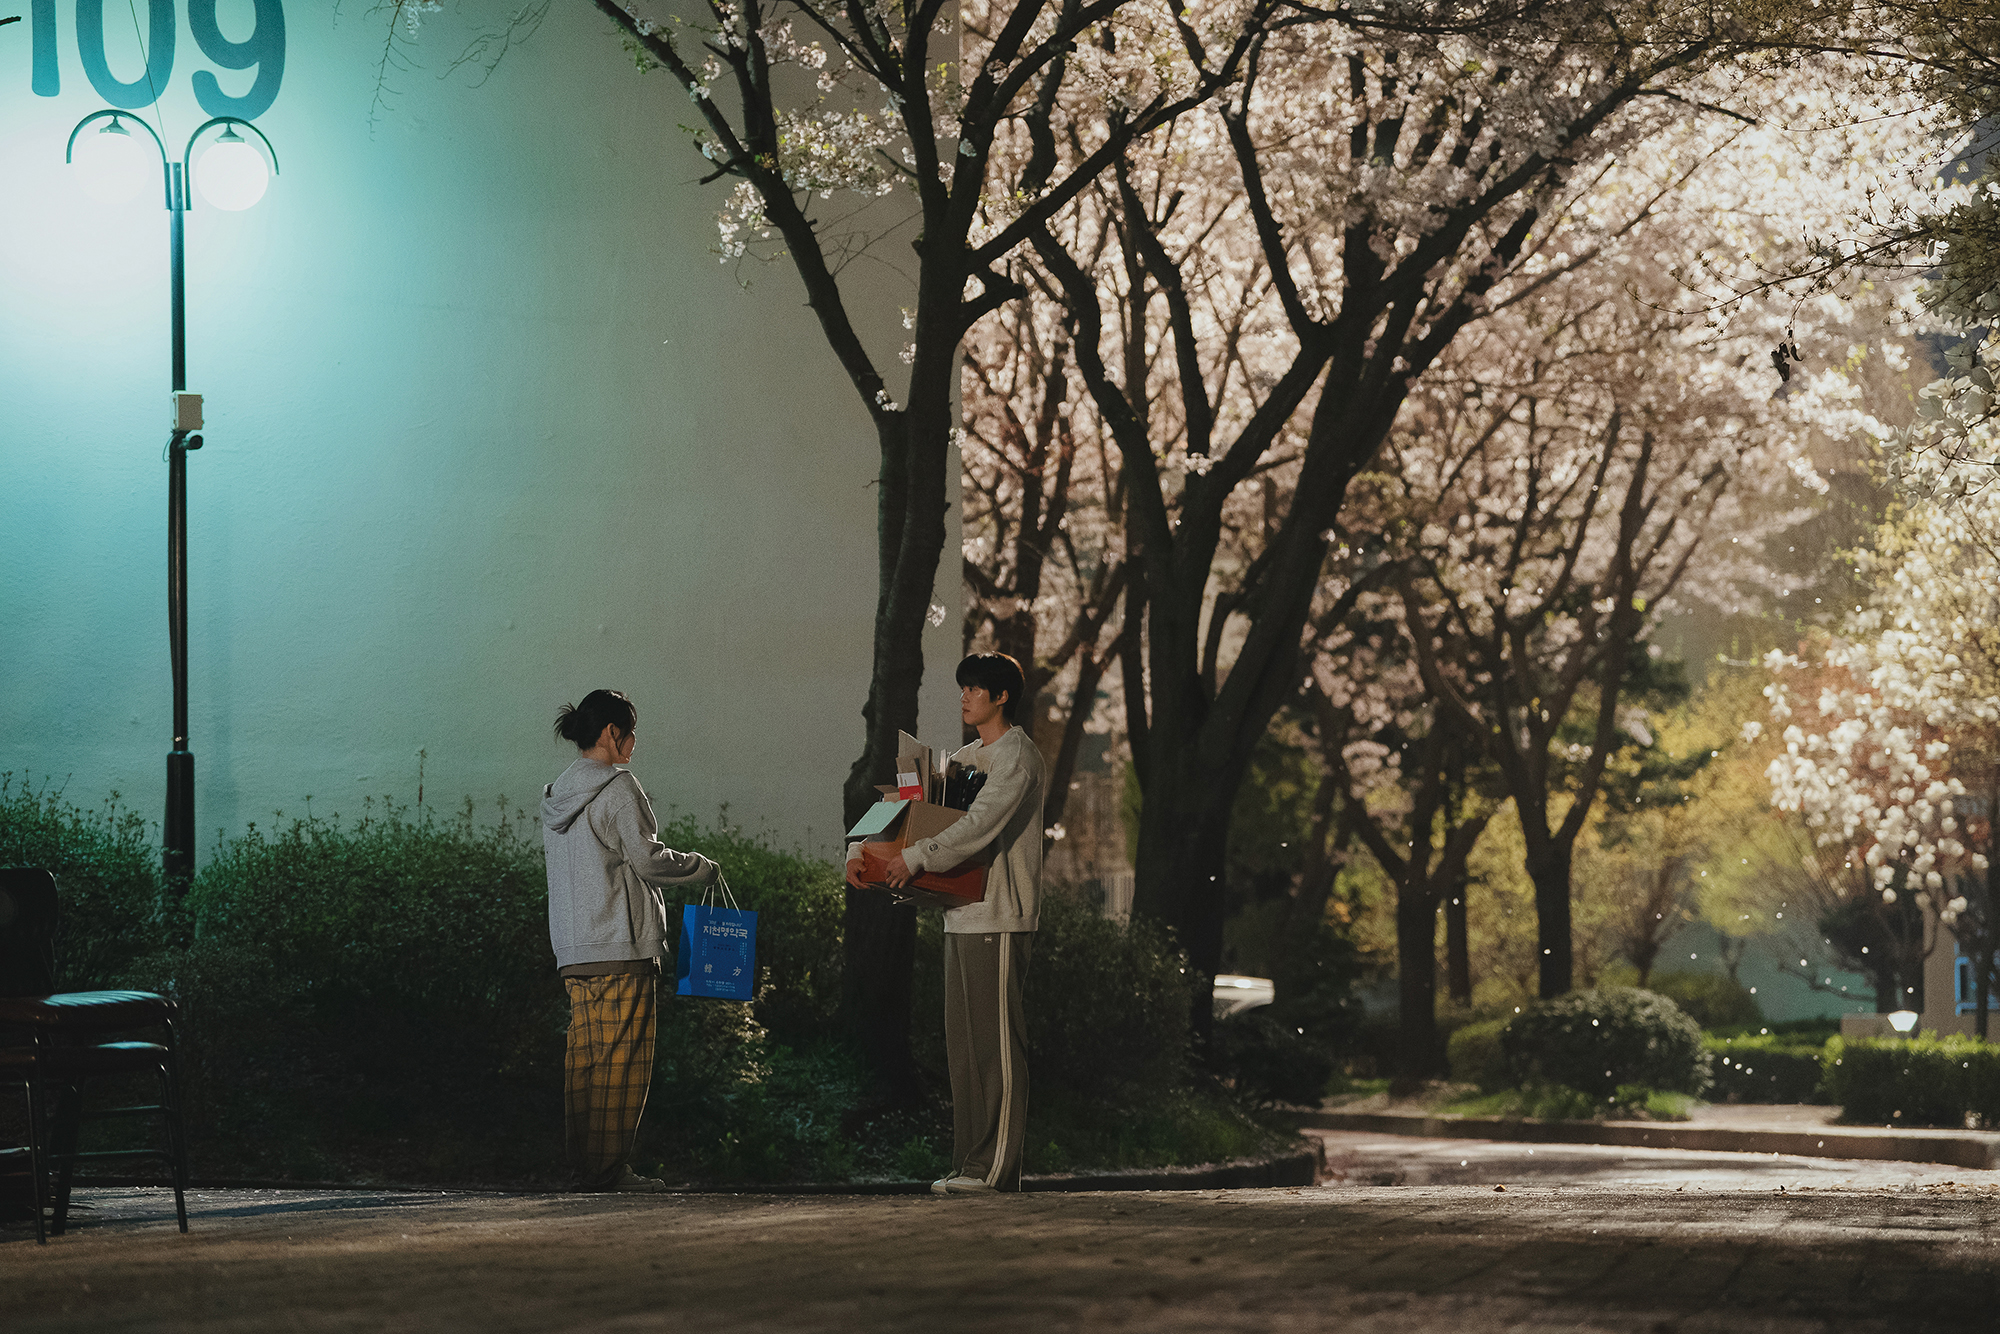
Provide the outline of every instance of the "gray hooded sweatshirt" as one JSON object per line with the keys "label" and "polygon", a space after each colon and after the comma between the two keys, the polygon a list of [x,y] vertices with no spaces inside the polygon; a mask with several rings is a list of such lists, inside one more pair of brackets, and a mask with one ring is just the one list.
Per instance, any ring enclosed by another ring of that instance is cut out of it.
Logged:
{"label": "gray hooded sweatshirt", "polygon": [[704,884],[714,878],[717,864],[697,854],[674,851],[658,841],[654,812],[636,777],[626,768],[580,757],[553,783],[546,786],[540,809],[548,877],[550,936],[558,966],[662,957],[665,952],[667,924],[665,904],[657,886]]}

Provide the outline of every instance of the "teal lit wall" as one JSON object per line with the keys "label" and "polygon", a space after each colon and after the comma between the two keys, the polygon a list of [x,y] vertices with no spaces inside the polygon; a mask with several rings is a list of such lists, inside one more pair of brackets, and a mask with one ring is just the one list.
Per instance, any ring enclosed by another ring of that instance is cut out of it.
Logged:
{"label": "teal lit wall", "polygon": [[[572,755],[548,736],[555,706],[601,684],[627,689],[642,707],[637,770],[658,803],[770,826],[782,839],[832,847],[842,779],[861,742],[874,587],[874,435],[784,265],[751,266],[749,291],[710,252],[722,186],[705,187],[682,132],[689,102],[662,76],[641,76],[588,7],[564,4],[483,83],[440,75],[460,43],[441,31],[371,129],[382,15],[285,0],[288,50],[281,90],[259,120],[284,168],[259,206],[234,215],[196,203],[187,228],[189,388],[207,394],[207,447],[190,458],[190,687],[201,849],[274,811],[357,812],[363,795],[415,797],[418,749],[427,750],[426,801],[530,802]],[[62,162],[69,127],[102,104],[79,64],[72,0],[58,0],[58,97],[32,91],[30,22],[0,29],[0,769],[58,782],[85,805],[115,790],[151,820],[159,818],[170,721],[164,561],[168,352],[167,219],[156,190],[119,209],[87,200]],[[923,730],[956,738],[957,567],[948,561],[938,599],[954,611],[929,639]],[[188,35],[185,0],[175,0],[180,41],[168,91],[146,117],[180,143],[201,119],[190,75],[215,68]],[[901,279],[889,254],[862,316],[879,362],[899,372]],[[117,78],[143,69],[129,13],[106,5],[106,57]],[[223,0],[217,22],[239,41],[251,30],[252,0]],[[255,72],[216,71],[224,93],[248,90]]]}

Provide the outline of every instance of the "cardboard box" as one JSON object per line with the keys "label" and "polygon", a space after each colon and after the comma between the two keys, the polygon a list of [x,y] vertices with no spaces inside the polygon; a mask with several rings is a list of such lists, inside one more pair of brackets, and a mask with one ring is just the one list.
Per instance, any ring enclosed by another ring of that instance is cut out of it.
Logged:
{"label": "cardboard box", "polygon": [[983,900],[987,867],[977,860],[941,871],[926,871],[901,890],[886,885],[887,863],[913,842],[934,836],[964,816],[964,812],[921,801],[897,799],[876,803],[847,834],[850,839],[860,838],[863,868],[859,878],[867,886],[941,908],[952,908]]}
{"label": "cardboard box", "polygon": [[887,863],[911,843],[937,835],[966,814],[923,797],[942,798],[943,766],[922,742],[906,733],[899,733],[898,773],[914,776],[915,783],[877,788],[885,797],[861,817],[846,837],[863,840],[861,881],[867,886],[938,907],[951,908],[983,900],[987,867],[977,860],[941,871],[926,871],[903,889],[891,889],[885,882]]}

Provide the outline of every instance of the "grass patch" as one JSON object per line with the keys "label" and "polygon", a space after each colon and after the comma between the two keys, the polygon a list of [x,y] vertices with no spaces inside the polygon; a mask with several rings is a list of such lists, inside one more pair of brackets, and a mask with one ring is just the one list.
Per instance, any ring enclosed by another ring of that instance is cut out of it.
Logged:
{"label": "grass patch", "polygon": [[1031,1096],[1024,1167],[1028,1173],[1063,1173],[1099,1169],[1132,1169],[1189,1166],[1276,1153],[1292,1145],[1293,1135],[1261,1122],[1239,1102],[1222,1090],[1184,1088],[1148,1105],[1127,1107],[1108,1117],[1104,1106],[1066,1089]]}
{"label": "grass patch", "polygon": [[1599,1101],[1577,1090],[1560,1085],[1544,1084],[1483,1094],[1450,1102],[1435,1109],[1438,1115],[1555,1121],[1623,1119],[1686,1121],[1700,1102],[1688,1094],[1655,1090],[1639,1085],[1622,1085],[1608,1098]]}
{"label": "grass patch", "polygon": [[1353,1077],[1343,1073],[1336,1073],[1329,1082],[1326,1092],[1328,1097],[1354,1099],[1387,1094],[1392,1081],[1386,1077]]}

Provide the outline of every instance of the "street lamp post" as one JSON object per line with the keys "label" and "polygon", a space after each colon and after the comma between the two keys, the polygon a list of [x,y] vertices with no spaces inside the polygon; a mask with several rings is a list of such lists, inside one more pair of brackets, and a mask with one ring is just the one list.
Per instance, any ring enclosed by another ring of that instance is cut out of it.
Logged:
{"label": "street lamp post", "polygon": [[107,108],[85,117],[73,128],[66,149],[66,162],[74,162],[80,133],[95,121],[110,120],[93,138],[115,137],[99,154],[134,145],[126,120],[143,127],[158,149],[170,226],[170,294],[172,415],[168,446],[168,612],[173,698],[172,749],[168,755],[162,863],[170,892],[183,893],[193,873],[195,849],[194,757],[189,746],[187,663],[187,453],[202,448],[202,399],[187,392],[185,313],[185,218],[194,177],[193,149],[204,134],[220,125],[221,133],[202,159],[203,170],[218,179],[214,188],[203,188],[212,205],[231,210],[246,208],[260,198],[268,178],[263,161],[236,130],[239,125],[253,133],[270,156],[270,173],[278,171],[277,156],[267,137],[247,120],[223,115],[204,122],[190,135],[179,162],[172,160],[159,136],[144,119]]}

